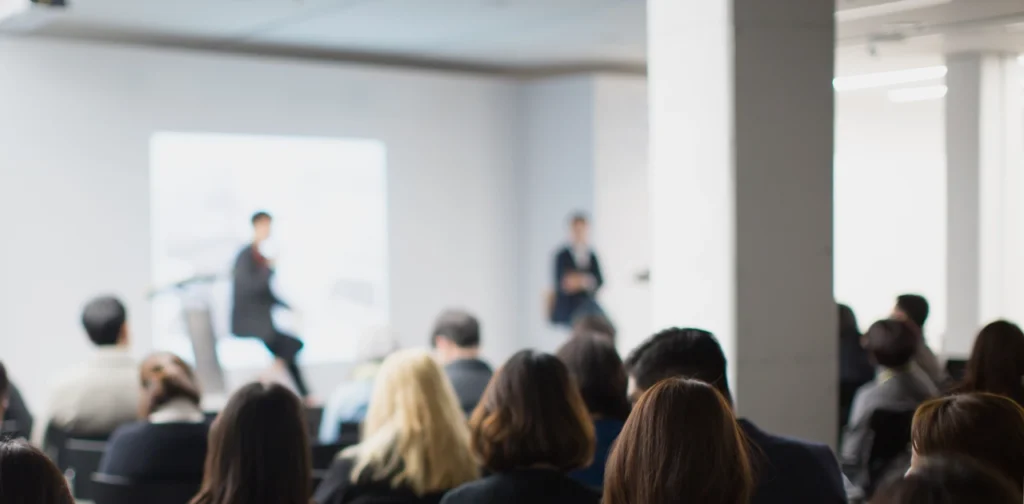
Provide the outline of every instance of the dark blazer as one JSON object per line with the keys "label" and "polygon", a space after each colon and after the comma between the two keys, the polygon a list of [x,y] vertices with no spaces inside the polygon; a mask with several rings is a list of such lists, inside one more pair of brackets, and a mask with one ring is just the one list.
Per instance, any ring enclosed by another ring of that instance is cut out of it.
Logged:
{"label": "dark blazer", "polygon": [[597,489],[603,489],[606,464],[613,445],[624,426],[624,421],[610,418],[594,420],[596,444],[594,458],[590,466],[570,473],[571,477],[589,487]]}
{"label": "dark blazer", "polygon": [[318,504],[438,504],[443,496],[443,492],[419,496],[415,495],[412,490],[406,487],[393,488],[388,481],[375,481],[363,475],[359,477],[358,481],[352,481],[351,474],[354,467],[354,459],[348,458],[339,458],[332,463],[321,484],[317,487],[313,500]]}
{"label": "dark blazer", "polygon": [[827,504],[845,504],[847,500],[843,478],[835,455],[828,446],[774,435],[764,432],[747,420],[740,419],[739,424],[754,447],[752,458],[757,476],[757,486],[750,504],[789,504],[804,503]]}
{"label": "dark blazer", "polygon": [[9,431],[5,431],[1,433],[5,436],[19,437],[28,439],[31,435],[34,421],[33,417],[16,386],[10,382],[8,394],[8,407],[3,417],[4,422],[10,421],[13,422],[13,429]]}
{"label": "dark blazer", "polygon": [[119,427],[112,435],[100,463],[99,472],[123,477],[136,481],[167,482],[198,482],[202,480],[209,427],[207,423],[170,423],[160,424],[145,422],[136,422]]}
{"label": "dark blazer", "polygon": [[493,374],[491,367],[481,359],[458,359],[445,366],[445,371],[456,392],[460,405],[467,415],[475,409]]}
{"label": "dark blazer", "polygon": [[447,494],[442,500],[443,504],[599,504],[601,496],[597,491],[586,487],[560,471],[545,469],[524,469],[491,475],[481,480],[465,484]]}
{"label": "dark blazer", "polygon": [[231,320],[231,332],[237,336],[248,337],[255,336],[269,342],[275,333],[271,311],[275,305],[288,306],[272,293],[270,282],[273,272],[266,260],[252,244],[244,248],[237,256],[233,272],[233,298]]}
{"label": "dark blazer", "polygon": [[[589,267],[584,269],[577,266],[571,248],[567,246],[562,248],[557,255],[555,263],[555,303],[551,316],[551,321],[556,324],[563,325],[570,325],[577,312],[586,305],[594,303],[594,294],[603,284],[603,279],[599,263],[595,254],[591,250]],[[596,281],[595,292],[580,292],[571,294],[562,290],[562,280],[570,272],[584,272],[593,275]]]}

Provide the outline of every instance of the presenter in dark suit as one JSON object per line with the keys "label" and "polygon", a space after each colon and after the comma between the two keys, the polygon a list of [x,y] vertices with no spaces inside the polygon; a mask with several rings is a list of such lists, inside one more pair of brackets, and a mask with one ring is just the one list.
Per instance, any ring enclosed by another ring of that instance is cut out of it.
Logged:
{"label": "presenter in dark suit", "polygon": [[597,257],[588,243],[589,222],[584,214],[575,214],[571,220],[571,243],[560,250],[556,257],[555,266],[555,301],[551,316],[552,324],[563,326],[571,326],[575,317],[587,314],[603,314],[595,298],[597,292],[604,283]]}
{"label": "presenter in dark suit", "polygon": [[262,253],[260,247],[270,237],[272,218],[267,212],[257,212],[252,218],[254,234],[253,243],[247,246],[238,254],[234,267],[234,281],[232,317],[232,333],[240,337],[256,337],[261,339],[277,360],[275,364],[288,370],[301,396],[308,399],[309,391],[296,362],[296,355],[303,347],[303,343],[296,337],[283,332],[275,327],[271,313],[274,306],[290,307],[273,293],[271,286],[271,278],[274,272],[273,262]]}

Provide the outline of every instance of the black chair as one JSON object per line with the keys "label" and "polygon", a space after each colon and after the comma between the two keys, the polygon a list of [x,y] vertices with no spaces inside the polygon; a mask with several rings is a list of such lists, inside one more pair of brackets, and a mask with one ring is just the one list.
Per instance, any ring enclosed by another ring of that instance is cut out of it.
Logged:
{"label": "black chair", "polygon": [[339,426],[339,435],[338,442],[345,446],[351,446],[359,443],[360,437],[361,423],[355,422],[342,422]]}
{"label": "black chair", "polygon": [[184,482],[135,482],[121,477],[97,473],[92,477],[93,501],[97,504],[188,504],[193,497],[198,493],[201,485],[200,481]]}
{"label": "black chair", "polygon": [[306,410],[306,422],[308,431],[312,439],[316,439],[319,432],[324,410],[322,407],[308,407]]}
{"label": "black chair", "polygon": [[312,451],[312,458],[313,488],[317,488],[323,479],[327,471],[340,452],[348,446],[343,444],[330,444],[328,445],[314,445],[311,447]]}
{"label": "black chair", "polygon": [[93,474],[97,472],[106,447],[106,442],[91,440],[73,438],[66,440],[64,454],[67,465],[64,472],[74,497],[78,500],[92,500],[92,479]]}
{"label": "black chair", "polygon": [[870,452],[865,471],[866,480],[862,486],[868,496],[872,495],[874,490],[891,472],[905,472],[909,465],[911,450],[911,429],[915,411],[911,410],[903,411],[877,410],[872,414],[869,423],[871,434],[871,441]]}
{"label": "black chair", "polygon": [[967,360],[961,359],[951,359],[953,358],[947,360],[945,368],[950,378],[955,382],[959,383],[964,379],[966,371]]}

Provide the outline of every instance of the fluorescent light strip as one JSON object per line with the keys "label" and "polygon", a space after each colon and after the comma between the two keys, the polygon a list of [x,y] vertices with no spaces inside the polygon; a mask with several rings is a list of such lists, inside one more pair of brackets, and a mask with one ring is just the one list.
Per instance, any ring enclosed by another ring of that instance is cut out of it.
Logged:
{"label": "fluorescent light strip", "polygon": [[907,88],[897,89],[888,91],[887,96],[890,101],[896,103],[903,103],[923,101],[938,99],[945,97],[948,91],[947,85],[937,85],[935,86],[930,86]]}
{"label": "fluorescent light strip", "polygon": [[951,3],[953,0],[899,0],[897,1],[889,2],[876,5],[872,5],[841,10],[837,12],[835,16],[837,21],[842,22],[860,20],[892,14],[910,11],[918,9]]}
{"label": "fluorescent light strip", "polygon": [[912,69],[834,78],[833,84],[836,91],[849,91],[887,87],[896,85],[930,81],[940,79],[946,76],[948,70],[946,66],[935,66]]}

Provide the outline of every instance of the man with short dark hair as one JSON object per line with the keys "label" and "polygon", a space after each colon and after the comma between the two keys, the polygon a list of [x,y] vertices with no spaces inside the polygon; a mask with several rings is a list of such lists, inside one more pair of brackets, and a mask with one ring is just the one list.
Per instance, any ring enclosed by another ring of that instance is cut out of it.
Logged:
{"label": "man with short dark hair", "polygon": [[572,215],[570,230],[570,243],[559,251],[555,260],[555,293],[554,304],[551,311],[551,322],[556,325],[570,327],[576,318],[591,313],[603,314],[596,300],[596,294],[603,284],[603,278],[598,260],[589,243],[589,223],[587,217],[582,212]]}
{"label": "man with short dark hair", "polygon": [[924,329],[930,313],[930,306],[925,297],[917,294],[903,294],[898,297],[892,313],[892,318],[899,320],[905,320],[913,323],[921,334],[920,340],[913,359],[917,368],[916,373],[928,378],[936,387],[942,388],[948,378],[947,373],[940,363],[937,357],[927,344],[924,334]]}
{"label": "man with short dark hair", "polygon": [[[837,504],[847,502],[844,481],[834,454],[827,446],[778,436],[764,432],[748,420],[739,419],[739,424],[754,447],[752,459],[758,476],[758,483],[751,504],[789,504],[798,503]],[[663,379],[681,377],[704,381],[714,386],[731,404],[732,400],[727,377],[727,365],[725,356],[717,340],[711,333],[698,329],[684,329],[672,328],[656,334],[644,342],[630,354],[625,363],[635,390],[634,399]]]}
{"label": "man with short dark hair", "polygon": [[39,423],[34,436],[39,442],[50,425],[73,435],[98,436],[109,434],[120,425],[135,420],[138,410],[138,366],[129,351],[130,337],[125,306],[116,298],[109,295],[92,299],[84,308],[81,320],[88,337],[97,348],[85,363],[59,380],[50,397],[47,419]]}
{"label": "man with short dark hair", "polygon": [[434,347],[447,375],[453,386],[462,408],[469,415],[477,405],[493,374],[491,367],[479,358],[480,350],[480,323],[471,313],[460,310],[448,310],[441,314],[435,324],[431,342]]}
{"label": "man with short dark hair", "polygon": [[875,379],[861,387],[855,395],[841,449],[844,462],[858,466],[865,464],[870,453],[870,423],[872,415],[878,410],[899,411],[913,411],[923,402],[938,395],[939,391],[927,378],[915,373],[912,367],[913,358],[920,343],[921,335],[916,325],[911,321],[890,319],[875,322],[863,336],[865,347],[879,368]]}

